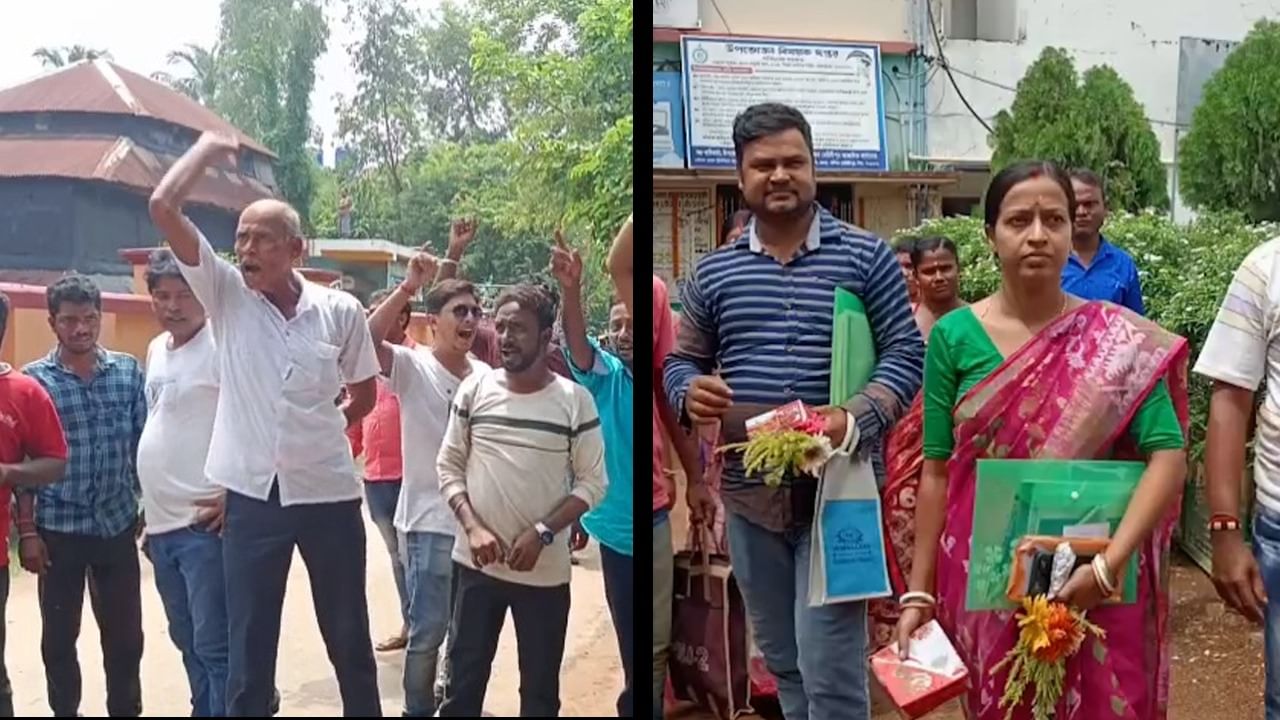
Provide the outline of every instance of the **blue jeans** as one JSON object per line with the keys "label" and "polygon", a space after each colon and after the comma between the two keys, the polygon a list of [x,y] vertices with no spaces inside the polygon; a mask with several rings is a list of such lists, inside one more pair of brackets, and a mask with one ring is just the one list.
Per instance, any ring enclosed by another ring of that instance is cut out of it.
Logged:
{"label": "blue jeans", "polygon": [[870,720],[870,706],[867,673],[867,619],[865,602],[851,602],[818,607],[808,606],[810,530],[807,526],[783,533],[771,532],[731,512],[727,520],[728,539],[734,574],[743,593],[756,641],[772,674],[776,677],[781,707],[786,720]]}
{"label": "blue jeans", "polygon": [[1265,587],[1268,599],[1265,634],[1265,704],[1267,720],[1280,720],[1280,515],[1258,504],[1252,528],[1252,540],[1254,552]]}
{"label": "blue jeans", "polygon": [[452,550],[455,536],[428,532],[412,532],[400,536],[409,602],[409,630],[403,678],[405,700],[404,717],[432,717],[436,710],[435,685],[439,653],[447,632],[451,615]]}
{"label": "blue jeans", "polygon": [[366,480],[364,484],[367,507],[371,519],[378,530],[388,551],[391,560],[393,576],[401,606],[402,625],[407,627],[409,623],[409,603],[405,577],[405,572],[400,545],[400,535],[394,525],[394,518],[396,513],[402,482],[398,480],[390,481],[370,481]]}
{"label": "blue jeans", "polygon": [[170,638],[181,653],[190,684],[193,717],[220,717],[226,715],[226,701],[228,638],[225,577],[223,569],[222,541],[219,536],[194,526],[147,537],[147,553],[154,567],[155,582],[168,620]]}

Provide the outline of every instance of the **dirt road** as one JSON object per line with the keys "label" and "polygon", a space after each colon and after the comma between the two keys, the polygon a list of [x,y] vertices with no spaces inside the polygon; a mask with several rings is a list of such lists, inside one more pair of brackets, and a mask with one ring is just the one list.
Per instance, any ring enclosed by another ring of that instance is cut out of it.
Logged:
{"label": "dirt road", "polygon": [[[571,613],[561,685],[562,716],[616,715],[614,704],[622,683],[615,636],[604,597],[597,550],[594,542],[574,569]],[[341,715],[338,689],[315,622],[306,572],[300,558],[295,556],[285,604],[277,680],[282,696],[281,717],[337,717]],[[19,717],[50,716],[39,649],[40,622],[34,578],[20,571],[14,571],[7,615],[7,662],[15,694],[15,710]],[[189,690],[179,655],[167,637],[165,618],[147,561],[143,559],[143,615],[146,646],[142,670],[145,716],[181,716],[190,715]],[[375,643],[399,628],[396,594],[385,549],[372,526],[368,527],[370,617]],[[517,658],[513,625],[508,617],[486,699],[486,716],[509,717],[519,714]],[[97,627],[87,602],[79,646],[84,684],[83,716],[105,716],[104,681]],[[399,717],[402,709],[402,653],[377,655],[384,714]]]}
{"label": "dirt road", "polygon": [[[1171,580],[1172,624],[1172,646],[1170,704],[1169,720],[1238,720],[1263,717],[1263,638],[1261,630],[1237,615],[1224,612],[1211,583],[1201,570],[1180,554],[1175,557]],[[701,720],[712,717],[687,706],[667,716],[684,720]],[[953,705],[928,716],[929,720],[962,720],[963,714]],[[879,698],[873,720],[892,720],[899,716]]]}

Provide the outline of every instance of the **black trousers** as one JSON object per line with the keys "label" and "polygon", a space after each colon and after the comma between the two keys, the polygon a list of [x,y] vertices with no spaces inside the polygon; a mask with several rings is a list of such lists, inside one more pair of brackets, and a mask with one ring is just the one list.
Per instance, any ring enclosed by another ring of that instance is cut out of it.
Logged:
{"label": "black trousers", "polygon": [[10,579],[8,568],[0,568],[0,717],[14,717],[13,694],[10,680],[5,662],[6,624],[5,620],[10,584]]}
{"label": "black trousers", "polygon": [[100,538],[41,530],[40,534],[47,548],[50,564],[38,585],[42,624],[41,651],[45,667],[50,707],[56,717],[76,717],[82,698],[82,681],[76,645],[80,633],[84,594],[87,581],[92,609],[100,630],[106,682],[108,715],[112,717],[138,717],[142,711],[140,664],[143,652],[140,587],[140,569],[134,527],[112,538]]}
{"label": "black trousers", "polygon": [[335,670],[346,717],[382,717],[377,676],[370,633],[366,596],[366,539],[359,501],[281,507],[277,486],[266,503],[228,491],[223,541],[229,632],[227,715],[239,717],[265,717],[271,714],[283,602],[295,545],[308,570],[316,616],[328,656]]}
{"label": "black trousers", "polygon": [[559,678],[564,652],[570,605],[570,586],[538,587],[502,581],[456,563],[454,567],[458,593],[450,632],[452,643],[448,650],[450,679],[439,713],[441,717],[480,717],[493,663],[507,611],[511,610],[515,625],[520,676],[520,717],[557,717],[560,708]]}

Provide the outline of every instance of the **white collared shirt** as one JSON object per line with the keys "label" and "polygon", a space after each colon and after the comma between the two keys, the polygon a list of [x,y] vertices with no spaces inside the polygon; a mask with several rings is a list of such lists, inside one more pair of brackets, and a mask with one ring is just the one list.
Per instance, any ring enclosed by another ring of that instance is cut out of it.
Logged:
{"label": "white collared shirt", "polygon": [[274,478],[278,478],[280,503],[284,506],[358,500],[362,493],[345,431],[346,419],[335,402],[344,383],[358,383],[378,375],[379,366],[363,309],[353,296],[298,278],[302,288],[294,317],[289,320],[260,293],[247,288],[238,269],[215,254],[205,238],[200,235],[200,264],[195,268],[178,261],[182,273],[209,314],[214,335],[221,387],[206,468],[208,478],[228,490],[263,501],[269,498]]}
{"label": "white collared shirt", "polygon": [[[821,216],[820,212],[815,212],[803,247],[806,252],[816,251],[821,245]],[[746,230],[748,237],[750,251],[757,254],[763,254],[765,250],[757,231],[756,220],[754,215],[749,222]]]}

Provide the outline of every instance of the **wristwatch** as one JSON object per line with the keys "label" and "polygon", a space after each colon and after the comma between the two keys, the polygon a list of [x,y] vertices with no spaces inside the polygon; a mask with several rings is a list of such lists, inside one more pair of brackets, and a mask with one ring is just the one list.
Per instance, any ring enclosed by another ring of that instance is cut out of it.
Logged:
{"label": "wristwatch", "polygon": [[555,535],[547,525],[541,521],[535,524],[534,528],[544,546],[549,546],[553,544],[555,539]]}

